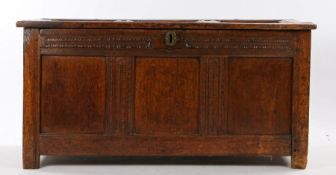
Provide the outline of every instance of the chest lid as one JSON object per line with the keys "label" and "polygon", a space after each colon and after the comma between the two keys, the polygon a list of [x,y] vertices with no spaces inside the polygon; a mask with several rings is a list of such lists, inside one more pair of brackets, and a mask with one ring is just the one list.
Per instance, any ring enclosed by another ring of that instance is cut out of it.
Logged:
{"label": "chest lid", "polygon": [[28,20],[18,21],[16,24],[17,27],[35,28],[91,28],[120,29],[206,29],[210,30],[233,29],[240,29],[271,30],[307,30],[316,29],[316,25],[312,23],[308,22],[301,22],[294,20],[240,20],[236,19],[232,20],[221,20],[223,19],[215,20],[203,20],[205,19],[197,20],[136,20],[128,19],[124,20],[114,19],[70,19],[42,19],[38,20]]}

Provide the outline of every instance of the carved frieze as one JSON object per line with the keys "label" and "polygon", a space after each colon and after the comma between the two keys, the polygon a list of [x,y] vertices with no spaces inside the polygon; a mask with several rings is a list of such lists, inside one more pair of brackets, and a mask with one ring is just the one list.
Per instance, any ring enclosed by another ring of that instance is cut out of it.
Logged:
{"label": "carved frieze", "polygon": [[200,37],[184,38],[183,41],[186,48],[197,49],[282,49],[286,50],[291,49],[292,45],[292,41],[289,39],[284,39],[262,38],[241,38],[219,37],[207,37],[204,36]]}
{"label": "carved frieze", "polygon": [[64,35],[59,36],[55,35],[46,36],[42,37],[42,47],[47,48],[91,48],[114,49],[137,49],[152,48],[152,40],[150,37],[140,36],[124,36],[120,35],[116,36],[82,36],[70,35],[72,36]]}

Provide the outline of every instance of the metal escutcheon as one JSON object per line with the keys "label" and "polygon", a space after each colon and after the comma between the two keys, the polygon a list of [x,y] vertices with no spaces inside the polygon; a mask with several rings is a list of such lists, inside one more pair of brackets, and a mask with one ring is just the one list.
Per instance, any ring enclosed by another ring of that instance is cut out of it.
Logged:
{"label": "metal escutcheon", "polygon": [[168,31],[165,36],[165,44],[168,46],[173,46],[175,45],[177,40],[176,33],[172,31]]}

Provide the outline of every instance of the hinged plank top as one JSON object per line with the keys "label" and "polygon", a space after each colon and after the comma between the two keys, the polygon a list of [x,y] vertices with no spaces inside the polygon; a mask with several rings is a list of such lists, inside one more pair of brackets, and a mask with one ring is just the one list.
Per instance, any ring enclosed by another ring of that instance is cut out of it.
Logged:
{"label": "hinged plank top", "polygon": [[268,30],[309,30],[316,29],[316,25],[312,23],[308,22],[301,22],[294,20],[228,20],[127,20],[106,20],[84,19],[43,19],[39,20],[30,20],[18,21],[16,24],[17,27],[34,28],[107,28],[114,29],[112,28],[123,29],[158,29],[162,28],[169,29],[245,29]]}

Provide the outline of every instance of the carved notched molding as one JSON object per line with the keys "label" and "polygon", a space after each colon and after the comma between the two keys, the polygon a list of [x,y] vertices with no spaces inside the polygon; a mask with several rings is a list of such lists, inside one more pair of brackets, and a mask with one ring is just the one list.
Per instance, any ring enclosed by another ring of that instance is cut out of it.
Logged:
{"label": "carved notched molding", "polygon": [[138,36],[74,36],[64,35],[60,36],[54,35],[48,36],[42,36],[42,47],[47,48],[92,48],[115,49],[135,49],[152,48],[152,40],[150,37]]}
{"label": "carved notched molding", "polygon": [[215,38],[209,37],[196,37],[190,38],[192,37],[188,38],[184,38],[183,41],[186,48],[197,49],[252,49],[281,49],[288,50],[292,48],[292,40],[290,39],[284,39],[262,38],[231,38],[225,37],[221,38],[219,37]]}

